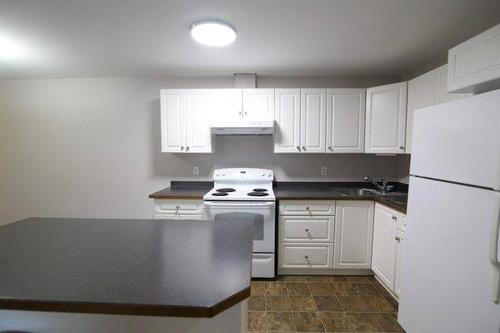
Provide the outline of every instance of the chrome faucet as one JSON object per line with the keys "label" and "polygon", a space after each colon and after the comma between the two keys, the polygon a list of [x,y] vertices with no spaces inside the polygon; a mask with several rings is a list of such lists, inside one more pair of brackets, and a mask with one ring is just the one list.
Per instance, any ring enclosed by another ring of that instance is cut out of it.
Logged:
{"label": "chrome faucet", "polygon": [[375,181],[370,177],[366,175],[363,177],[363,181],[367,182],[371,182],[378,190],[384,194],[385,194],[393,189],[395,187],[392,185],[388,185],[388,182],[382,178],[380,178],[380,180],[382,183],[382,185]]}

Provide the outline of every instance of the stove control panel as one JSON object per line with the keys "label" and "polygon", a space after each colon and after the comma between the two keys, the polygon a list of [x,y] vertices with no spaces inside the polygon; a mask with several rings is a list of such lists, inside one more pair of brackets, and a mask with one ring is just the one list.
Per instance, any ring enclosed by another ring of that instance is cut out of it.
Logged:
{"label": "stove control panel", "polygon": [[274,177],[273,171],[268,169],[246,168],[225,168],[223,169],[216,169],[214,172],[214,181],[226,181],[249,182],[272,182]]}

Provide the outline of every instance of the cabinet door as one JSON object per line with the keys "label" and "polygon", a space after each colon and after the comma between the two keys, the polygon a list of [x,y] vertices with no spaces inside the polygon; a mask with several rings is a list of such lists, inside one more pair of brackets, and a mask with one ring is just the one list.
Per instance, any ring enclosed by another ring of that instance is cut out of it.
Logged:
{"label": "cabinet door", "polygon": [[187,96],[187,108],[185,125],[186,123],[186,146],[185,151],[191,153],[212,153],[212,148],[211,137],[209,121],[210,117],[210,109],[208,108],[209,98],[209,90],[190,90]]}
{"label": "cabinet door", "polygon": [[301,111],[300,122],[301,126],[300,145],[302,153],[324,153],[326,149],[326,137],[325,133],[326,127],[326,89],[301,89]]}
{"label": "cabinet door", "polygon": [[365,152],[370,153],[387,153],[392,154],[403,153],[405,150],[405,146],[407,90],[407,82],[392,84],[367,89],[366,131],[365,144]]}
{"label": "cabinet door", "polygon": [[375,205],[374,220],[373,242],[372,265],[372,270],[376,275],[390,290],[394,290],[395,275],[396,245],[395,237],[396,233],[396,229],[397,213],[386,207],[378,204]]}
{"label": "cabinet door", "polygon": [[336,207],[335,233],[334,252],[334,268],[339,269],[371,269],[372,247],[374,203],[370,201],[348,201],[338,200]]}
{"label": "cabinet door", "polygon": [[274,116],[276,129],[274,136],[274,153],[300,153],[300,89],[275,89],[275,112]]}
{"label": "cabinet door", "polygon": [[499,24],[460,44],[449,50],[448,55],[448,91],[461,92],[479,92],[492,89],[499,86],[500,74],[500,24]]}
{"label": "cabinet door", "polygon": [[210,103],[211,115],[212,121],[223,122],[228,122],[236,120],[240,120],[243,116],[242,107],[242,89],[212,89],[210,92]]}
{"label": "cabinet door", "polygon": [[274,89],[243,89],[243,115],[245,119],[252,120],[265,121],[269,121],[274,119],[274,110],[275,106],[274,99]]}
{"label": "cabinet door", "polygon": [[327,108],[326,143],[327,147],[326,152],[331,153],[359,153],[364,151],[365,104],[365,89],[327,89]]}
{"label": "cabinet door", "polygon": [[407,115],[406,138],[406,152],[411,154],[412,143],[413,119],[415,110],[432,105],[433,99],[434,76],[432,72],[430,72],[409,81],[408,84],[408,94]]}
{"label": "cabinet door", "polygon": [[396,241],[396,260],[395,277],[394,292],[398,297],[400,296],[401,288],[401,274],[402,260],[404,256],[405,243],[406,233],[401,230],[397,230]]}
{"label": "cabinet door", "polygon": [[447,81],[448,73],[447,75],[448,65],[444,65],[439,67],[432,71],[434,74],[434,82],[435,86],[434,89],[435,93],[433,103],[434,104],[444,103],[462,98],[473,95],[470,93],[449,93],[447,90]]}
{"label": "cabinet door", "polygon": [[183,152],[185,145],[185,126],[184,111],[186,108],[186,90],[176,90],[164,89],[160,91],[161,117],[161,140],[162,152]]}

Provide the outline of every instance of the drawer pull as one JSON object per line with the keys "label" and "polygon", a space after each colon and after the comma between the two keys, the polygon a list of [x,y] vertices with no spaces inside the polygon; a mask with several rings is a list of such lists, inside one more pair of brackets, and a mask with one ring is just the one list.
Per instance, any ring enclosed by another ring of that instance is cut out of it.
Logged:
{"label": "drawer pull", "polygon": [[395,239],[398,243],[399,242],[401,241],[401,238],[396,236]]}
{"label": "drawer pull", "polygon": [[306,227],[305,232],[309,233],[309,228],[308,230]]}
{"label": "drawer pull", "polygon": [[397,219],[397,217],[396,216],[392,216],[392,218],[395,222]]}
{"label": "drawer pull", "polygon": [[308,206],[307,205],[306,210],[310,210],[310,206]]}

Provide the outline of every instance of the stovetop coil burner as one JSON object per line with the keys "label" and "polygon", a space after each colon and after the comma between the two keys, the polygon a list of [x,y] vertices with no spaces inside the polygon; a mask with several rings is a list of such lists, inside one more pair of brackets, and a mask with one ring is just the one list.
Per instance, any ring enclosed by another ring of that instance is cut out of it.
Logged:
{"label": "stovetop coil burner", "polygon": [[263,197],[261,196],[266,196],[270,195],[266,192],[253,191],[253,192],[246,193],[248,194],[246,195],[252,196]]}
{"label": "stovetop coil burner", "polygon": [[251,191],[255,192],[267,192],[267,189],[263,188],[256,188]]}
{"label": "stovetop coil burner", "polygon": [[237,191],[233,188],[220,188],[215,190],[217,191],[215,192],[224,193],[234,192]]}
{"label": "stovetop coil burner", "polygon": [[226,196],[229,194],[226,192],[216,192],[212,193],[212,196]]}

